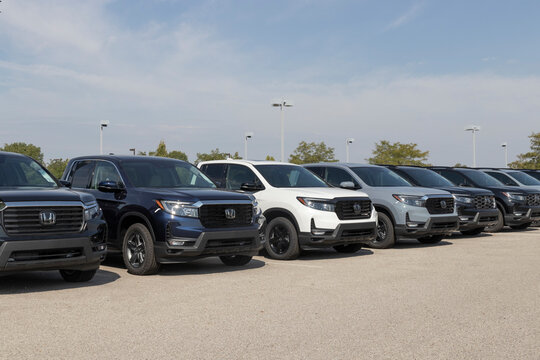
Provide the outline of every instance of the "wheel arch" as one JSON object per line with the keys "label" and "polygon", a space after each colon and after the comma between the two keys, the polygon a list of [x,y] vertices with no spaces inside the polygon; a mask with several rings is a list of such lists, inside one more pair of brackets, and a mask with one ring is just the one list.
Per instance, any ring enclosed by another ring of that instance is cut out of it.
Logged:
{"label": "wheel arch", "polygon": [[271,208],[266,210],[263,214],[267,220],[267,224],[269,224],[274,218],[279,217],[284,217],[291,221],[295,227],[297,233],[300,233],[300,229],[297,221],[294,215],[289,211],[285,209],[281,208]]}
{"label": "wheel arch", "polygon": [[147,227],[152,237],[153,241],[157,240],[156,239],[153,227],[149,219],[145,215],[138,212],[131,211],[126,213],[122,215],[118,223],[117,236],[118,241],[120,244],[123,240],[123,233],[132,225],[136,223],[141,223]]}
{"label": "wheel arch", "polygon": [[388,216],[392,223],[395,228],[396,223],[395,219],[392,213],[386,206],[377,204],[374,204],[374,207],[377,212],[379,212],[383,213]]}

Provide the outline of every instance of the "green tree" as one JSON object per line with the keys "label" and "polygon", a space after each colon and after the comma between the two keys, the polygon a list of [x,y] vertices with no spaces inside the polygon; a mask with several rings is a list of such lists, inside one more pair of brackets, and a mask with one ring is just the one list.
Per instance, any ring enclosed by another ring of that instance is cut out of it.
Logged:
{"label": "green tree", "polygon": [[69,160],[70,159],[66,159],[59,158],[55,159],[51,159],[48,163],[47,168],[56,178],[60,178],[62,175],[66,167]]}
{"label": "green tree", "polygon": [[137,154],[139,156],[147,156],[147,153],[142,151],[138,151]]}
{"label": "green tree", "polygon": [[289,158],[289,162],[297,164],[313,163],[322,162],[335,162],[339,160],[335,159],[334,148],[327,146],[324,142],[316,143],[314,142],[308,143],[304,141],[301,141],[298,146],[295,150],[293,154],[291,154]]}
{"label": "green tree", "polygon": [[265,159],[265,160],[270,161],[275,161],[275,158],[273,156],[269,155],[267,155]]}
{"label": "green tree", "polygon": [[168,154],[165,142],[163,141],[165,140],[161,140],[157,147],[156,151],[150,152],[149,153],[150,156],[167,157]]}
{"label": "green tree", "polygon": [[187,153],[186,155],[184,152],[176,150],[175,150],[168,153],[167,157],[176,159],[181,160],[188,161]]}
{"label": "green tree", "polygon": [[430,165],[426,162],[430,151],[422,151],[417,148],[417,144],[413,143],[405,144],[399,143],[401,142],[391,143],[387,140],[383,140],[375,144],[375,148],[372,152],[373,157],[366,159],[371,164],[400,165]]}
{"label": "green tree", "polygon": [[[149,156],[167,157],[181,160],[188,161],[188,159],[187,155],[183,152],[178,150],[174,150],[170,152],[167,151],[167,148],[164,140],[161,140],[156,150],[157,151],[149,152]],[[147,154],[143,152],[139,152],[139,155],[145,155]]]}
{"label": "green tree", "polygon": [[230,158],[237,159],[242,159],[239,155],[239,153],[237,152],[233,154],[230,153],[220,152],[219,148],[210,151],[210,153],[197,153],[197,156],[196,163],[199,163],[203,161],[218,160],[224,160],[230,157]]}
{"label": "green tree", "polygon": [[458,162],[459,163],[457,163],[452,167],[467,167],[467,165],[463,164],[462,164]]}
{"label": "green tree", "polygon": [[23,142],[16,142],[9,144],[5,144],[4,148],[0,148],[1,151],[12,152],[26,155],[32,158],[42,164],[44,163],[44,156],[41,150],[41,148],[32,144],[27,144]]}
{"label": "green tree", "polygon": [[530,144],[531,151],[521,154],[517,155],[517,160],[508,164],[509,167],[514,168],[536,169],[540,169],[540,132],[536,133],[533,132],[529,137],[531,146]]}

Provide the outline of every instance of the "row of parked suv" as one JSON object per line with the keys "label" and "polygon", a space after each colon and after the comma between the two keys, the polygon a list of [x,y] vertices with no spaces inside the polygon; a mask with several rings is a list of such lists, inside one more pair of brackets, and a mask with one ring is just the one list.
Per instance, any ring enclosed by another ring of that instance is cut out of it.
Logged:
{"label": "row of parked suv", "polygon": [[184,262],[217,255],[225,265],[244,266],[262,249],[272,258],[285,260],[297,258],[302,249],[332,247],[338,252],[353,253],[363,246],[390,248],[399,237],[417,238],[421,243],[435,243],[456,230],[471,236],[485,230],[496,231],[507,225],[521,230],[540,218],[540,183],[538,173],[496,169],[430,168],[332,163],[297,165],[276,162],[232,160],[202,162],[196,167],[186,162],[166,158],[127,156],[88,156],[71,159],[60,181],[55,179],[45,168],[26,156],[0,152],[0,272],[58,269],[66,281],[89,281],[108,252],[120,253],[129,272],[138,275],[154,274],[162,264]]}

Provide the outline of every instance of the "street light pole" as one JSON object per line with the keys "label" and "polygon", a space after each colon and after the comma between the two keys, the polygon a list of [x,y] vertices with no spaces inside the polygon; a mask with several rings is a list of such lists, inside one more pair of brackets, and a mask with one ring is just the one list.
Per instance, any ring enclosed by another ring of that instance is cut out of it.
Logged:
{"label": "street light pole", "polygon": [[473,167],[476,167],[476,149],[475,134],[480,131],[480,126],[476,125],[470,125],[463,130],[467,131],[471,131],[472,132],[473,152]]}
{"label": "street light pole", "polygon": [[505,166],[507,169],[508,165],[508,151],[507,142],[505,142],[501,144],[501,146],[504,150],[505,154]]}
{"label": "street light pole", "polygon": [[250,139],[252,138],[254,134],[251,132],[246,132],[245,135],[244,152],[244,159],[247,160],[248,158],[248,139]]}
{"label": "street light pole", "polygon": [[103,128],[107,127],[109,125],[109,121],[107,120],[102,120],[100,123],[100,155],[103,155]]}
{"label": "street light pole", "polygon": [[272,101],[272,106],[275,107],[280,107],[281,119],[281,162],[284,162],[284,157],[285,159],[284,152],[284,107],[292,107],[293,103],[289,101],[283,100]]}
{"label": "street light pole", "polygon": [[353,143],[354,142],[354,138],[347,138],[346,141],[346,162],[348,163],[350,162],[349,149],[349,145]]}

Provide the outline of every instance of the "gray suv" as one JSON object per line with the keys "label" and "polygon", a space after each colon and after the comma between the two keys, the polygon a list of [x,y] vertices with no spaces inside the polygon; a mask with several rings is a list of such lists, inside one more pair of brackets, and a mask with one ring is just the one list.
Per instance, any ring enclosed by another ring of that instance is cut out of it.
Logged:
{"label": "gray suv", "polygon": [[378,212],[378,229],[377,238],[371,242],[370,246],[376,248],[387,248],[393,246],[398,236],[415,238],[422,243],[437,243],[446,235],[458,230],[459,222],[452,195],[446,191],[431,188],[415,187],[398,175],[385,167],[373,165],[341,163],[320,163],[303,165],[333,186],[356,190],[359,189],[368,194]]}

